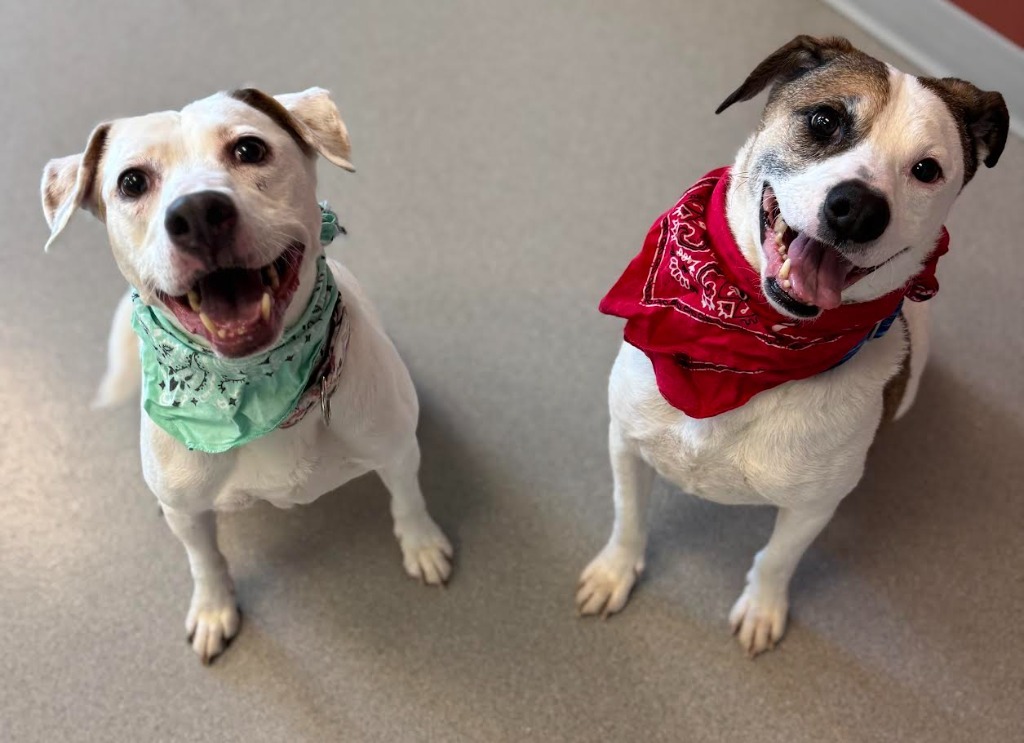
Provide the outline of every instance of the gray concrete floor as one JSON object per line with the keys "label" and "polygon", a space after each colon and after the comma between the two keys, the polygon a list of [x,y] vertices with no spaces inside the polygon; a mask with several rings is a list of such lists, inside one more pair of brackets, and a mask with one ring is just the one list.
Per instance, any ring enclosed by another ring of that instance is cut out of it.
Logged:
{"label": "gray concrete floor", "polygon": [[[1011,140],[1001,164],[969,185],[949,223],[954,247],[941,268],[933,359],[913,414],[882,434],[866,475],[796,574],[790,635],[776,652],[751,663],[729,637],[725,616],[771,523],[770,511],[708,505],[658,484],[648,573],[626,613],[606,622],[576,620],[571,599],[578,572],[606,538],[611,516],[604,385],[621,326],[594,309],[657,216],[701,173],[729,161],[759,115],[754,103],[715,117],[712,110],[763,55],[798,32],[843,33],[870,51],[900,62],[830,10],[812,0],[681,2],[367,2],[129,3],[6,3],[0,33],[3,198],[0,216],[0,741],[438,740],[1004,741],[1022,739],[1024,576],[1024,429],[1021,237],[1024,232],[1024,145]],[[317,84],[333,89],[352,133],[357,176],[322,168],[322,194],[339,207],[351,237],[329,249],[353,269],[373,295],[412,371],[422,398],[423,483],[433,511],[459,547],[458,572],[447,591],[426,590],[403,576],[380,482],[367,477],[302,509],[257,508],[222,519],[223,542],[237,580],[246,626],[228,653],[210,668],[201,668],[182,637],[190,581],[183,551],[161,520],[140,475],[135,410],[93,415],[86,407],[102,369],[107,322],[122,288],[99,225],[82,216],[48,257],[36,186],[46,159],[80,150],[92,125],[107,117],[170,108],[246,81],[279,93]]]}

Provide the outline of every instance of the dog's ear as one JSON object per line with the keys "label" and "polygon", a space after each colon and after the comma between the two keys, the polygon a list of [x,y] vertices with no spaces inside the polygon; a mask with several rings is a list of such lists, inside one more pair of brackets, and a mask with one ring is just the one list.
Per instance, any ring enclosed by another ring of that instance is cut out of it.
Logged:
{"label": "dog's ear", "polygon": [[43,211],[51,232],[45,247],[47,251],[69,222],[77,208],[85,208],[102,221],[102,206],[95,189],[96,174],[102,157],[110,127],[108,122],[96,127],[90,135],[85,151],[80,154],[51,160],[44,168],[41,186],[41,194]]}
{"label": "dog's ear", "polygon": [[348,131],[329,92],[322,88],[314,87],[298,93],[278,95],[274,97],[308,130],[311,142],[324,157],[340,167],[353,172],[355,169],[349,161],[351,149]]}
{"label": "dog's ear", "polygon": [[351,148],[347,129],[328,91],[321,88],[311,88],[299,93],[271,96],[255,88],[246,88],[230,92],[231,96],[261,111],[289,132],[304,150],[317,152],[335,165],[351,172],[356,170],[349,160]]}
{"label": "dog's ear", "polygon": [[1009,128],[1009,115],[1003,96],[996,92],[982,90],[970,83],[956,78],[919,78],[920,82],[940,97],[946,104],[960,128],[964,143],[966,164],[965,183],[973,175],[979,160],[990,168],[997,164],[1007,141]]}
{"label": "dog's ear", "polygon": [[845,38],[831,37],[820,39],[805,35],[800,35],[771,54],[756,67],[736,90],[724,100],[714,113],[719,114],[734,103],[751,99],[768,86],[788,82],[846,53],[854,51],[854,47]]}

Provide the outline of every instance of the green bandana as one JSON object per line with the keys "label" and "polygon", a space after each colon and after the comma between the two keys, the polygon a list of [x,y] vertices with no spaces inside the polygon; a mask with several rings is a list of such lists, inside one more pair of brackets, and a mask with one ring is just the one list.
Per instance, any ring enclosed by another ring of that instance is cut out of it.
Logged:
{"label": "green bandana", "polygon": [[[325,345],[330,345],[329,333],[339,294],[333,275],[322,254],[317,260],[317,275],[312,295],[304,313],[272,349],[239,360],[218,357],[209,349],[198,345],[158,309],[143,304],[137,292],[133,292],[133,328],[140,338],[143,378],[142,407],[155,424],[190,448],[209,453],[220,453],[249,442],[278,428],[295,410],[320,362]],[[342,230],[335,215],[324,202],[321,242],[327,244]]]}

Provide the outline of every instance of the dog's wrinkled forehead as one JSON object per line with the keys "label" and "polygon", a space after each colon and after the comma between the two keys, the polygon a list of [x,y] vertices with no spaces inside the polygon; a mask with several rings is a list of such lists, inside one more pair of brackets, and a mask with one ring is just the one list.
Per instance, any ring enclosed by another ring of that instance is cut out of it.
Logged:
{"label": "dog's wrinkled forehead", "polygon": [[244,134],[257,134],[272,144],[284,145],[294,142],[304,154],[310,150],[290,125],[286,127],[263,111],[227,94],[220,93],[188,105],[179,112],[170,111],[117,120],[112,123],[106,141],[106,149],[103,160],[103,179],[105,186],[110,178],[114,178],[126,168],[147,166],[159,172],[174,166],[187,165],[199,166],[214,164],[222,159],[223,150]]}

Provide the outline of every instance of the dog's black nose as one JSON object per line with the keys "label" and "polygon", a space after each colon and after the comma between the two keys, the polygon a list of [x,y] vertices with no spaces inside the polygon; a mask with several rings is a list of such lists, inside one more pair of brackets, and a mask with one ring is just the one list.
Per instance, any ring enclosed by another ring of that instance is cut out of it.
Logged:
{"label": "dog's black nose", "polygon": [[230,196],[214,191],[202,191],[179,197],[168,207],[165,218],[165,228],[173,244],[181,250],[203,257],[213,257],[221,250],[231,245],[238,216],[237,209]]}
{"label": "dog's black nose", "polygon": [[890,221],[890,210],[886,198],[862,181],[850,180],[838,184],[828,192],[823,207],[824,220],[832,232],[836,241],[850,241],[856,243],[865,243],[876,239],[882,235]]}

